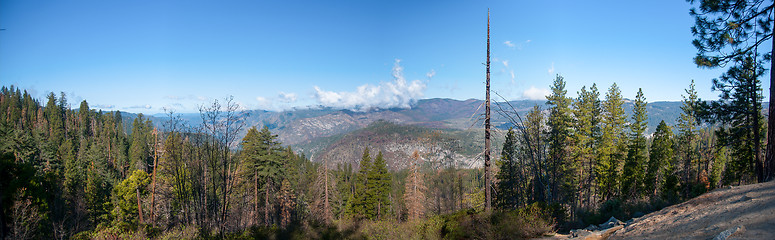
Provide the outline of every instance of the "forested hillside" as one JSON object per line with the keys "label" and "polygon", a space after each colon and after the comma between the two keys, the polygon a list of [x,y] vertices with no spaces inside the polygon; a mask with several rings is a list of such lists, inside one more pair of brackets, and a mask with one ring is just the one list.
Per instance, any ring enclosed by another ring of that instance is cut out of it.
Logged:
{"label": "forested hillside", "polygon": [[[717,120],[697,121],[719,115],[706,105],[716,102],[699,102],[692,84],[687,90],[675,125],[661,121],[653,134],[647,134],[649,114],[645,94],[638,92],[637,98],[628,105],[615,84],[602,93],[594,86],[580,89],[578,98],[568,98],[563,77],[556,77],[546,106],[536,104],[525,114],[502,110],[503,125],[520,126],[496,132],[498,152],[494,201],[499,213],[477,212],[484,207],[483,173],[476,159],[481,147],[479,132],[375,121],[363,129],[322,139],[322,161],[314,162],[280,141],[267,125],[260,129],[250,125],[248,114],[229,98],[203,106],[198,124],[174,114],[155,118],[156,124],[141,114],[94,111],[85,100],[75,109],[64,95],[48,94],[45,105],[15,86],[3,87],[0,97],[0,131],[2,138],[2,234],[11,238],[101,238],[111,236],[126,236],[187,238],[202,237],[337,236],[341,237],[376,236],[463,236],[485,230],[496,236],[533,236],[548,231],[601,222],[611,215],[624,219],[638,212],[647,212],[696,196],[716,187],[755,181],[751,149],[756,143],[737,132],[751,125],[744,121],[729,125]],[[421,117],[415,113],[413,120],[443,121],[441,117]],[[511,222],[520,222],[518,229],[501,229]],[[465,225],[470,221],[485,221],[485,227]],[[385,228],[398,228],[396,235],[383,232]]]}

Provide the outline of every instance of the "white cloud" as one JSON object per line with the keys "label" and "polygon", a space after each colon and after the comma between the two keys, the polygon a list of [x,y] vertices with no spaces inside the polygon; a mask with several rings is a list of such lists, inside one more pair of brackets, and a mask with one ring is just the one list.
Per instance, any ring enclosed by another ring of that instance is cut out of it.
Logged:
{"label": "white cloud", "polygon": [[394,80],[390,82],[382,82],[376,86],[368,84],[362,85],[356,88],[355,92],[340,92],[326,91],[317,86],[314,87],[315,92],[314,97],[319,104],[327,107],[342,108],[357,111],[367,111],[374,108],[410,108],[412,103],[423,96],[426,84],[419,80],[407,82],[403,75],[403,68],[400,64],[400,60],[396,58],[393,68],[392,73]]}
{"label": "white cloud", "polygon": [[523,98],[531,100],[545,100],[547,95],[551,93],[549,89],[541,89],[534,87],[536,86],[532,86],[528,89],[522,92],[522,94]]}
{"label": "white cloud", "polygon": [[515,80],[515,75],[514,70],[510,70],[510,73],[512,84],[516,83],[514,82]]}
{"label": "white cloud", "polygon": [[525,43],[530,43],[533,41],[531,40],[526,40]]}
{"label": "white cloud", "polygon": [[514,48],[515,47],[515,43],[514,45],[511,41],[506,41],[502,44],[504,44],[509,47],[512,48]]}
{"label": "white cloud", "polygon": [[145,105],[136,105],[130,106],[127,108],[134,109],[151,109],[152,107],[151,105],[147,104]]}
{"label": "white cloud", "polygon": [[111,109],[115,108],[115,105],[109,104],[94,104],[96,105],[92,105],[91,107],[99,109]]}
{"label": "white cloud", "polygon": [[509,65],[509,61],[507,60],[506,60],[502,61],[502,62],[505,67],[509,67],[508,63]]}
{"label": "white cloud", "polygon": [[431,69],[427,74],[426,72],[426,77],[429,79],[433,78],[436,74],[436,73],[434,69]]}
{"label": "white cloud", "polygon": [[176,100],[181,100],[185,98],[182,97],[173,95],[169,95],[164,97],[165,99]]}
{"label": "white cloud", "polygon": [[555,71],[554,62],[553,63],[552,61],[551,66],[548,70],[548,74],[551,75],[553,75]]}
{"label": "white cloud", "polygon": [[279,101],[287,103],[292,103],[297,101],[297,94],[295,93],[286,93],[281,91],[278,95]]}

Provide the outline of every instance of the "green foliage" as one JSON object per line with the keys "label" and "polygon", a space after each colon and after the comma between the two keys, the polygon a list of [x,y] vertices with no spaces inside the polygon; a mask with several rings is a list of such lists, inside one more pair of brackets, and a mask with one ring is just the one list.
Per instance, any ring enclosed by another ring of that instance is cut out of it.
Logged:
{"label": "green foliage", "polygon": [[549,202],[575,202],[576,189],[578,180],[573,173],[578,168],[577,163],[571,156],[571,151],[574,143],[571,137],[573,129],[573,125],[570,107],[571,103],[571,99],[566,96],[565,82],[562,76],[557,75],[551,87],[552,94],[547,97],[547,104],[550,105],[550,113],[547,119],[547,125],[549,129],[547,136],[549,156],[547,170],[550,174],[549,181]]}
{"label": "green foliage", "polygon": [[368,193],[368,174],[372,168],[372,160],[370,156],[369,149],[365,147],[360,163],[359,162],[360,167],[356,175],[355,184],[355,190],[351,198],[349,212],[346,214],[358,218],[373,218],[369,211],[370,206],[372,210],[375,204],[369,196]]}
{"label": "green foliage", "polygon": [[113,224],[118,226],[124,230],[136,230],[140,223],[139,218],[140,211],[147,212],[141,208],[143,207],[138,208],[138,196],[142,199],[148,194],[147,187],[151,180],[146,172],[139,170],[135,170],[133,173],[113,188],[112,201],[114,207],[111,212],[111,216],[113,219]]}
{"label": "green foliage", "polygon": [[440,238],[445,239],[519,239],[539,237],[552,231],[554,225],[550,217],[546,214],[547,210],[541,207],[540,204],[532,204],[525,208],[509,211],[478,212],[471,210],[464,210],[453,214],[441,216],[442,224],[439,230]]}
{"label": "green foliage", "polygon": [[265,179],[275,180],[284,174],[284,163],[282,160],[279,144],[276,140],[278,135],[273,135],[265,125],[260,132],[254,127],[250,128],[241,143],[242,148],[241,155],[243,163],[247,168],[245,175],[253,175],[256,171],[259,176]]}
{"label": "green foliage", "polygon": [[598,176],[598,186],[602,195],[603,199],[610,199],[618,196],[620,184],[619,180],[621,164],[624,159],[627,140],[624,129],[625,123],[625,113],[623,107],[624,100],[621,95],[621,91],[615,83],[607,91],[603,105],[603,116],[601,120],[602,128],[602,133],[600,139],[596,172]]}
{"label": "green foliage", "polygon": [[573,136],[575,143],[571,151],[575,160],[580,166],[578,176],[580,180],[580,194],[582,205],[591,205],[591,197],[592,193],[595,189],[595,176],[594,172],[597,165],[597,161],[598,146],[600,138],[600,126],[601,104],[597,88],[594,83],[588,92],[584,86],[578,93],[579,97],[574,103],[573,114],[575,118],[574,127],[575,131]]}
{"label": "green foliage", "polygon": [[644,134],[647,124],[646,100],[640,88],[635,99],[632,121],[629,126],[631,135],[630,134],[627,158],[624,165],[622,179],[622,191],[623,197],[630,199],[638,199],[643,193],[646,164],[648,158],[647,147],[647,140]]}
{"label": "green foliage", "polygon": [[758,46],[771,39],[772,29],[771,29],[773,5],[771,1],[758,0],[748,1],[724,0],[686,0],[691,3],[699,2],[699,8],[691,8],[690,13],[695,19],[695,26],[691,27],[691,32],[697,38],[691,42],[697,48],[698,52],[694,60],[697,66],[711,68],[720,67],[740,56],[756,51]]}
{"label": "green foliage", "polygon": [[360,169],[356,177],[356,190],[352,200],[351,215],[357,218],[376,219],[382,218],[389,208],[390,204],[388,200],[388,195],[391,190],[391,177],[387,170],[386,164],[380,151],[372,164],[368,147],[364,151],[360,164]]}
{"label": "green foliage", "polygon": [[384,158],[381,151],[379,151],[367,176],[366,195],[370,198],[366,201],[372,204],[367,204],[367,211],[366,216],[372,219],[379,219],[384,218],[385,214],[389,208],[390,203],[388,199],[388,195],[391,190],[391,176],[388,172]]}
{"label": "green foliage", "polygon": [[735,66],[730,67],[727,72],[713,82],[713,89],[721,92],[718,100],[710,103],[702,102],[698,107],[700,111],[700,118],[711,123],[719,123],[724,124],[716,131],[720,144],[729,147],[731,158],[727,165],[728,182],[741,181],[750,182],[762,172],[762,157],[764,142],[763,138],[766,134],[762,112],[762,91],[760,79],[765,72],[761,62],[757,60],[755,55],[745,55],[735,58]]}
{"label": "green foliage", "polygon": [[149,146],[153,141],[150,136],[153,128],[151,121],[145,118],[141,112],[133,122],[132,126],[131,145],[129,151],[129,161],[130,159],[129,171],[132,172],[137,169],[148,171],[148,167],[152,162],[152,158],[151,150]]}
{"label": "green foliage", "polygon": [[672,129],[663,121],[661,121],[656,130],[653,137],[645,179],[645,186],[646,194],[655,197],[665,183],[665,181],[668,177],[673,175],[675,163],[674,162],[675,157],[673,152],[674,146],[674,141]]}
{"label": "green foliage", "polygon": [[516,134],[511,127],[506,135],[506,139],[502,149],[501,158],[496,163],[499,169],[495,177],[497,179],[495,204],[498,209],[508,210],[515,209],[521,203],[526,202],[521,198],[526,197],[521,192],[519,180],[523,180],[521,174],[517,160],[517,139]]}

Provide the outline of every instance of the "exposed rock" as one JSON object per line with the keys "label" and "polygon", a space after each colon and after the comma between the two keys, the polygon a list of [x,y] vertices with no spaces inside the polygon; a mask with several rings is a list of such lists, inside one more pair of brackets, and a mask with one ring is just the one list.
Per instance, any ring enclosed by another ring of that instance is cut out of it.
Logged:
{"label": "exposed rock", "polygon": [[725,240],[732,235],[736,233],[745,231],[745,227],[742,225],[738,226],[736,226],[726,230],[722,232],[713,239],[715,240]]}
{"label": "exposed rock", "polygon": [[590,231],[594,231],[599,229],[596,225],[590,224],[589,226],[584,229],[585,230]]}
{"label": "exposed rock", "polygon": [[624,223],[612,216],[608,221],[602,224],[598,225],[600,230],[602,230],[610,228],[621,225]]}
{"label": "exposed rock", "polygon": [[593,234],[592,232],[584,229],[575,229],[570,231],[570,237],[573,238],[585,238],[585,237],[590,235]]}

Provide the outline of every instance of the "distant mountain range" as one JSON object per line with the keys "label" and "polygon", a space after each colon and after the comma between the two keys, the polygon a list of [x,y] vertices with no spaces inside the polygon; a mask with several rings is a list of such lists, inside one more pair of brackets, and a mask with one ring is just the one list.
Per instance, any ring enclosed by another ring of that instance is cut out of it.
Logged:
{"label": "distant mountain range", "polygon": [[[481,165],[480,157],[483,147],[483,100],[459,100],[434,98],[419,100],[409,109],[381,109],[364,112],[326,108],[297,109],[279,112],[256,110],[250,111],[246,121],[247,127],[254,126],[259,128],[266,126],[277,135],[282,144],[292,146],[295,151],[303,153],[314,161],[323,162],[333,166],[339,163],[353,163],[356,167],[365,146],[371,148],[374,156],[377,151],[382,151],[390,168],[395,170],[405,168],[412,152],[416,150],[420,151],[428,161],[440,164],[451,164],[461,167],[475,167]],[[548,108],[545,101],[531,100],[519,100],[506,103],[493,103],[492,124],[496,129],[494,147],[496,156],[499,152],[505,130],[512,126],[502,114],[503,110],[511,112],[515,111],[522,117],[537,104],[548,114]],[[673,126],[680,114],[681,102],[653,102],[647,104],[648,118],[647,134],[653,133],[660,121],[664,120],[669,125]],[[180,115],[183,119],[194,125],[200,123],[201,119],[198,113]],[[159,127],[167,116],[158,114],[149,117]],[[629,121],[633,106],[633,101],[625,100],[625,108]],[[134,114],[126,114],[127,125],[131,125]]]}

